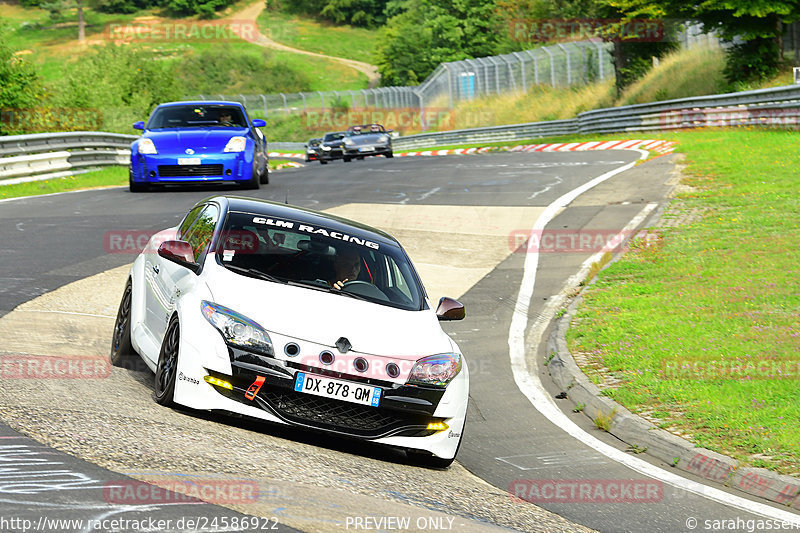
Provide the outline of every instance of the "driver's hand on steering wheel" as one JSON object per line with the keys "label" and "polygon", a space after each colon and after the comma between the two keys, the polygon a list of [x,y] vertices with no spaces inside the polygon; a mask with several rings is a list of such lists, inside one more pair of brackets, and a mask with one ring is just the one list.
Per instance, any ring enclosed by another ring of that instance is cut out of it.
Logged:
{"label": "driver's hand on steering wheel", "polygon": [[348,282],[350,280],[346,279],[345,279],[341,281],[337,281],[332,283],[332,287],[337,290],[341,290],[343,288],[344,284]]}

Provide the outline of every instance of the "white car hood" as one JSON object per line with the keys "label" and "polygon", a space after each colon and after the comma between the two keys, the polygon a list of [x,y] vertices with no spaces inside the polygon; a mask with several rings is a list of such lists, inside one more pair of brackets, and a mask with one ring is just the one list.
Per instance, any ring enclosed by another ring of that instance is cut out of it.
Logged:
{"label": "white car hood", "polygon": [[240,275],[217,265],[212,255],[206,263],[203,274],[216,303],[227,307],[252,319],[268,331],[332,347],[340,337],[347,337],[354,352],[415,360],[423,356],[449,352],[454,348],[451,340],[442,330],[433,310],[407,311],[323,291],[259,280]]}

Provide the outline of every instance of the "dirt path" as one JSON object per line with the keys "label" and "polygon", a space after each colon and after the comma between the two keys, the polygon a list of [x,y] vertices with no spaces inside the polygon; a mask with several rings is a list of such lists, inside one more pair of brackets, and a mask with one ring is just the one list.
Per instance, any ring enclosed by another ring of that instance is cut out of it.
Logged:
{"label": "dirt path", "polygon": [[[334,60],[353,68],[363,73],[368,77],[369,83],[369,87],[376,87],[380,77],[376,66],[364,62],[321,54],[291,47],[277,42],[258,32],[255,38],[246,40],[267,48]],[[259,1],[234,14],[230,18],[239,21],[251,21],[255,24],[258,17],[262,10],[266,7],[264,1]]]}

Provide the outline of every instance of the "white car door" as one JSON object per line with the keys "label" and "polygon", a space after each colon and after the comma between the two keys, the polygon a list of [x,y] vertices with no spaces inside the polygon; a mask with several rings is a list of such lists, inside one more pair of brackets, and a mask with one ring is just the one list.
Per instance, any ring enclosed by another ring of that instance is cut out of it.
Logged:
{"label": "white car door", "polygon": [[[191,270],[166,259],[155,253],[145,261],[145,277],[147,284],[147,308],[145,320],[148,328],[156,341],[160,345],[167,328],[177,300],[182,290],[186,290],[196,276]],[[200,260],[205,253],[213,235],[214,229],[219,218],[219,208],[214,205],[207,205],[196,213],[190,213],[186,220],[189,224],[182,225],[177,238],[190,243],[196,261]]]}

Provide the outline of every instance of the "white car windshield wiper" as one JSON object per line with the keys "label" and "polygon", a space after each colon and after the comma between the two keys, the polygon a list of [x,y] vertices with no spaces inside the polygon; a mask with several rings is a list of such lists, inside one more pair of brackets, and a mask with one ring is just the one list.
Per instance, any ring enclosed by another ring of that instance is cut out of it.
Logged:
{"label": "white car windshield wiper", "polygon": [[227,268],[235,271],[249,276],[261,279],[278,283],[286,283],[286,281],[275,277],[260,270],[253,268],[247,268],[229,264],[224,266]]}

